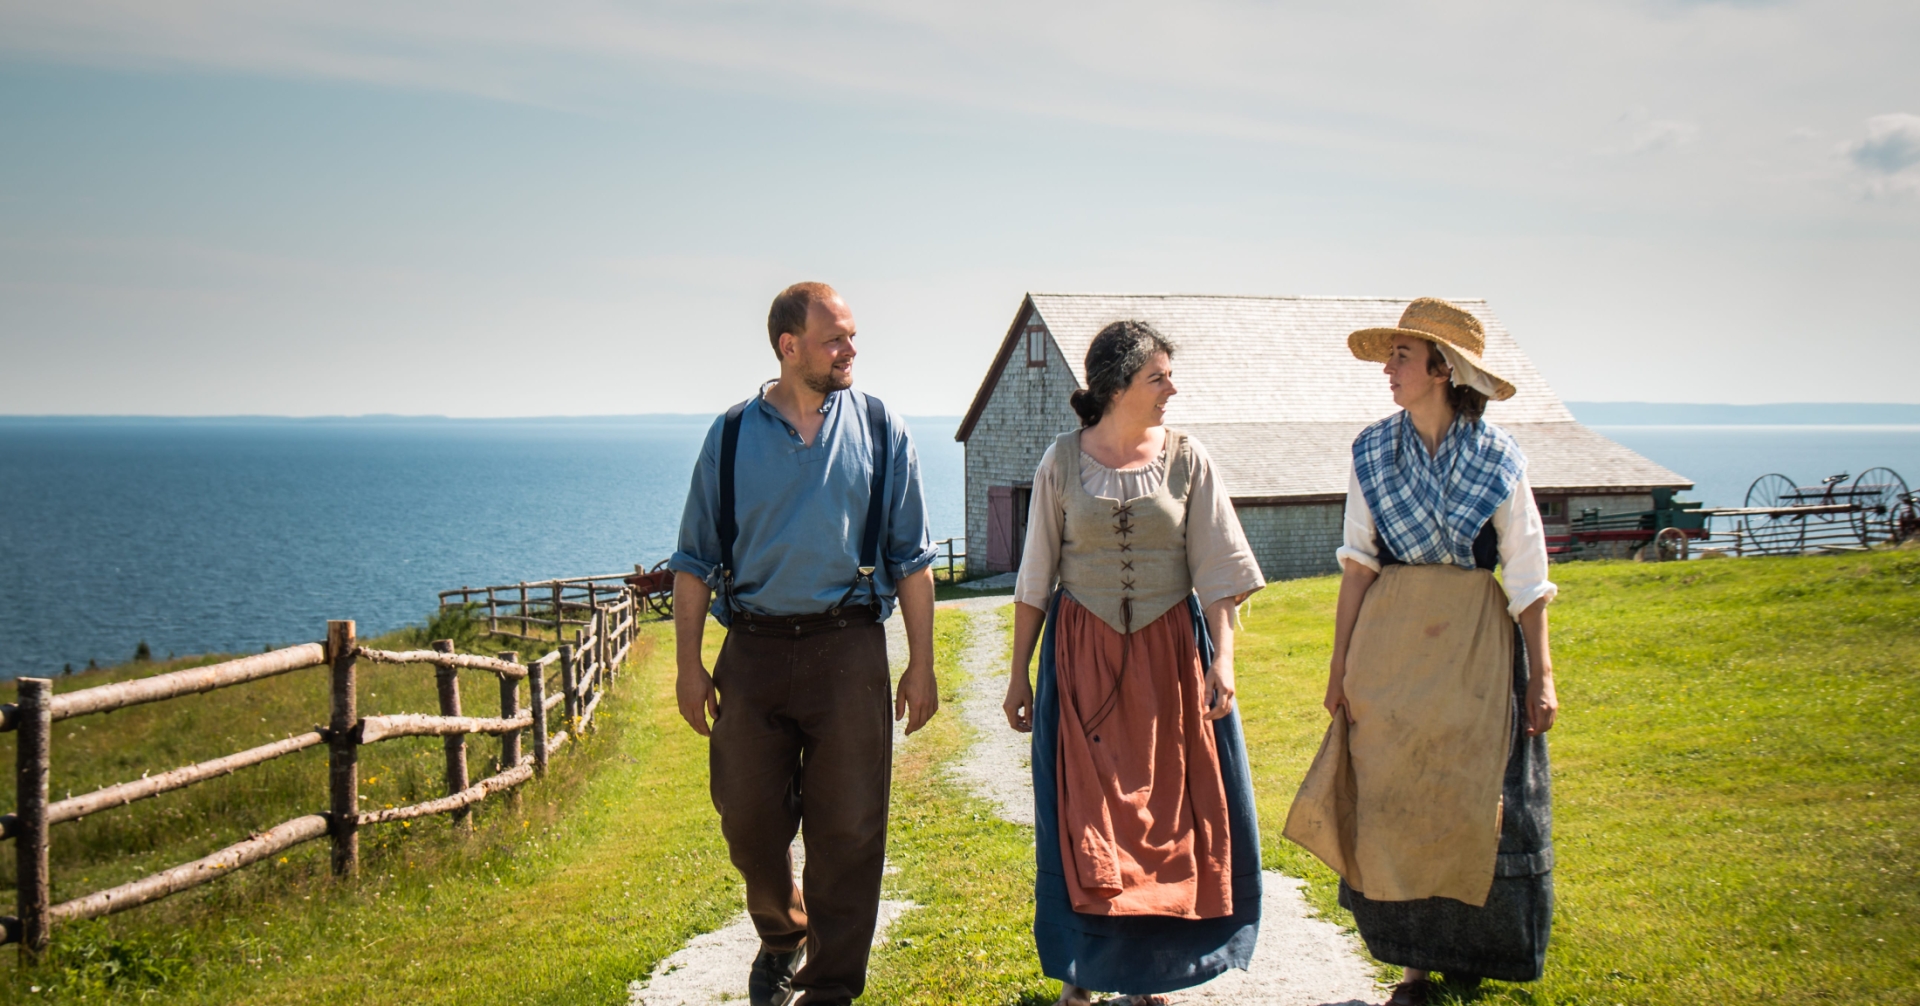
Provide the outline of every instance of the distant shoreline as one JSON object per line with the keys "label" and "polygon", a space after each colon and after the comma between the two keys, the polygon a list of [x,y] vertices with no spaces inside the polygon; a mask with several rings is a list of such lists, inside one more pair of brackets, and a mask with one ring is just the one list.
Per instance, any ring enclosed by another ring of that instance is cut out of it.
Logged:
{"label": "distant shoreline", "polygon": [[[1884,403],[1784,403],[1749,405],[1696,403],[1590,402],[1573,401],[1565,403],[1582,424],[1601,426],[1920,426],[1920,404]],[[452,417],[437,415],[284,416],[262,415],[188,416],[127,415],[0,415],[0,426],[61,425],[75,426],[128,424],[273,425],[474,425],[496,424],[662,425],[707,424],[719,413],[712,412],[606,415],[497,417]],[[917,424],[944,419],[957,423],[960,415],[906,415]]]}

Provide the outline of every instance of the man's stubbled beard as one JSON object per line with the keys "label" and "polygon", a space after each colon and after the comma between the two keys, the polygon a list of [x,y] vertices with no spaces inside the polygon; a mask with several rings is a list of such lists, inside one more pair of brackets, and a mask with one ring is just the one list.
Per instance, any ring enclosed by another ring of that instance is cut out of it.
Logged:
{"label": "man's stubbled beard", "polygon": [[850,373],[843,374],[835,369],[830,368],[821,375],[810,375],[804,378],[804,383],[814,392],[824,394],[851,388],[852,380]]}

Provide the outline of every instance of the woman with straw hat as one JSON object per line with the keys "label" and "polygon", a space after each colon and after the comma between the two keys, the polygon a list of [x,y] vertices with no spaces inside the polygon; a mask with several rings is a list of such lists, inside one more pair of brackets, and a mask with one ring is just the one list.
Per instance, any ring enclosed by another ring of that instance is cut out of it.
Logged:
{"label": "woman with straw hat", "polygon": [[[1261,897],[1259,835],[1244,745],[1233,700],[1232,619],[1236,604],[1265,583],[1218,474],[1198,441],[1164,425],[1164,410],[1174,393],[1171,343],[1143,321],[1109,324],[1093,339],[1086,357],[1087,388],[1070,399],[1084,427],[1056,438],[1035,472],[1029,526],[1017,582],[1011,675],[1004,708],[1011,727],[1032,733],[1037,872],[1034,935],[1044,974],[1062,982],[1060,1006],[1086,1006],[1093,988],[1122,994],[1108,1003],[1165,1003],[1164,993],[1201,984],[1230,968],[1248,968],[1257,935]],[[1027,668],[1044,626],[1037,696]]]}
{"label": "woman with straw hat", "polygon": [[1358,359],[1382,363],[1399,412],[1363,430],[1353,443],[1334,641],[1325,704],[1333,721],[1289,813],[1284,834],[1326,862],[1341,876],[1340,896],[1374,957],[1406,969],[1389,1006],[1418,1006],[1434,995],[1433,972],[1442,972],[1451,986],[1470,988],[1484,978],[1530,982],[1541,975],[1552,914],[1550,803],[1546,734],[1557,714],[1545,608],[1558,591],[1549,579],[1543,526],[1526,475],[1526,458],[1509,434],[1481,418],[1486,402],[1510,398],[1516,389],[1485,362],[1480,320],[1446,301],[1423,298],[1410,303],[1396,327],[1355,331],[1348,344]]}

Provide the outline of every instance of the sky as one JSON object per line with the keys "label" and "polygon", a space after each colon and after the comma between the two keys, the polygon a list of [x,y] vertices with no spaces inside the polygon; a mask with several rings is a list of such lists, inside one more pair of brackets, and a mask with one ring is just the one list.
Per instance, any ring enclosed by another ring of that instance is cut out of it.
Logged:
{"label": "sky", "polygon": [[1026,290],[1485,297],[1564,399],[1676,402],[1919,402],[1920,5],[1904,2],[1450,0],[1446,3],[1114,2],[486,2],[319,0],[0,0],[0,414],[546,415],[714,412],[777,371],[763,334],[768,301],[787,282],[823,279],[845,295],[860,325],[858,381],[906,414],[963,412]]}

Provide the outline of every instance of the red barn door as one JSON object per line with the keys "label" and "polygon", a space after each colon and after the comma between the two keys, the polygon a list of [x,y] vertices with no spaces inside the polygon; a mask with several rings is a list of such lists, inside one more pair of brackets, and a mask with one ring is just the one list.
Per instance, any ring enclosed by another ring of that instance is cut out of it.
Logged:
{"label": "red barn door", "polygon": [[1017,547],[1015,540],[1016,525],[1013,486],[988,486],[988,514],[986,566],[989,571],[1001,572],[1013,569],[1016,563]]}

